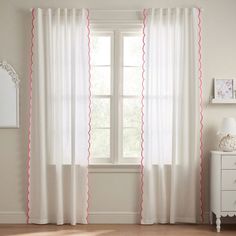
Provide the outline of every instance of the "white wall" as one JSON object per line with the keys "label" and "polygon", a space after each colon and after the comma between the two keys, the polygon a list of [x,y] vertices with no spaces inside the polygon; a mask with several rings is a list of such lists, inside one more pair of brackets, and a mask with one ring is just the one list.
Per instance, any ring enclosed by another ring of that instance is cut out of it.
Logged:
{"label": "white wall", "polygon": [[[0,0],[0,60],[5,60],[12,64],[18,73],[21,80],[20,97],[20,129],[0,129],[0,222],[24,222],[25,218],[26,198],[26,170],[27,148],[28,113],[28,88],[30,33],[30,14],[29,9],[35,7],[65,7],[69,8],[76,7],[78,8],[85,7],[96,9],[141,9],[145,7],[171,7],[180,6],[185,7],[196,6],[204,8],[203,17],[203,60],[204,82],[203,86],[204,90],[204,150],[206,182],[206,206],[208,206],[208,160],[211,150],[215,148],[217,140],[215,133],[223,116],[232,116],[236,117],[236,112],[235,105],[210,105],[208,102],[209,97],[212,93],[213,86],[212,81],[212,77],[236,77],[236,0],[230,0],[128,0],[96,0],[44,0]],[[137,221],[139,206],[139,174],[137,169],[124,170],[119,173],[102,172],[97,170],[90,174],[91,184],[91,218],[93,222],[100,222],[110,220],[110,222],[133,222]]]}

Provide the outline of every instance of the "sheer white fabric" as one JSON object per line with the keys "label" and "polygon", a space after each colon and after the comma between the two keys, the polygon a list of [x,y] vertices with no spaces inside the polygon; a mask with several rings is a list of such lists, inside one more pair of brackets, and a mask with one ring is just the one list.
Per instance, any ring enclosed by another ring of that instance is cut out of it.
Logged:
{"label": "sheer white fabric", "polygon": [[188,222],[196,222],[198,213],[199,191],[199,92],[198,65],[198,23],[197,19],[198,9],[152,9],[148,12],[145,33],[145,67],[144,112],[144,184],[142,224],[163,223]]}
{"label": "sheer white fabric", "polygon": [[29,222],[39,224],[52,223],[61,224],[68,223],[72,224],[81,223],[87,223],[87,210],[88,188],[87,180],[88,166],[89,96],[89,69],[88,46],[87,15],[87,11],[73,9],[69,10],[65,9],[48,10],[36,9],[35,30],[33,77],[32,106],[32,128],[30,180],[30,217]]}

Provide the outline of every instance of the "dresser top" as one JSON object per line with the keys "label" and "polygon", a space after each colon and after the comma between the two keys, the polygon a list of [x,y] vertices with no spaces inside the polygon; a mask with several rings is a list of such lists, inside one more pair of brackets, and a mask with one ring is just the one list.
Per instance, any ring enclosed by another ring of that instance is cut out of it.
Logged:
{"label": "dresser top", "polygon": [[228,155],[236,155],[236,151],[230,152],[220,151],[214,150],[210,152],[213,154],[218,154],[223,155],[221,154]]}

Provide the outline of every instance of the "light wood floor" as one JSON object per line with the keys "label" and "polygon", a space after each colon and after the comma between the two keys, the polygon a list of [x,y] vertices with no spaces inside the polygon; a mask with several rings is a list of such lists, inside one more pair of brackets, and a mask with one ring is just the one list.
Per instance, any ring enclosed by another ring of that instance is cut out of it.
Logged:
{"label": "light wood floor", "polygon": [[62,226],[50,225],[0,225],[0,235],[3,236],[24,236],[59,236],[63,235],[68,236],[73,236],[77,235],[86,236],[136,236],[152,236],[156,235],[161,236],[194,236],[198,235],[205,236],[216,235],[220,236],[224,235],[231,236],[236,236],[236,225],[223,225],[222,230],[220,234],[215,232],[215,226],[205,225],[190,225],[154,225],[150,226],[132,225],[80,225],[72,226],[66,225]]}

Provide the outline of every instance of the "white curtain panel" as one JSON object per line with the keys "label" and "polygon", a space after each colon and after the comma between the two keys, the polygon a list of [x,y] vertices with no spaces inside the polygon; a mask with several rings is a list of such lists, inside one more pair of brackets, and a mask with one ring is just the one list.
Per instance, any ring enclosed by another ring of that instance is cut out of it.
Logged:
{"label": "white curtain panel", "polygon": [[198,52],[198,9],[185,9],[150,9],[147,13],[144,42],[145,40],[145,62],[144,67],[145,71],[144,94],[144,159],[143,184],[142,220],[142,224],[186,222],[195,223],[199,214],[199,144],[200,138],[199,103]]}
{"label": "white curtain panel", "polygon": [[32,109],[31,148],[30,171],[29,222],[40,224],[52,223],[61,224],[68,223],[72,224],[81,223],[87,223],[88,191],[88,179],[89,117],[89,71],[87,14],[86,10],[68,9],[35,9],[35,15],[33,72]]}

